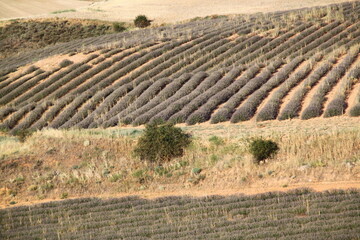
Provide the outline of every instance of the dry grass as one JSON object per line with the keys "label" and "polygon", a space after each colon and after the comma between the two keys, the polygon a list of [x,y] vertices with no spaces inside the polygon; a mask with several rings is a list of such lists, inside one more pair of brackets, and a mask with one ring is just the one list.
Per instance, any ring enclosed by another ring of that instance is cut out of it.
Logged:
{"label": "dry grass", "polygon": [[[360,187],[360,130],[356,124],[359,120],[348,118],[337,118],[329,120],[317,119],[308,121],[266,122],[260,125],[252,122],[232,125],[225,124],[184,127],[185,131],[193,133],[194,142],[184,156],[165,164],[160,168],[140,161],[132,156],[132,150],[136,143],[137,136],[141,135],[142,128],[132,128],[84,130],[45,130],[35,133],[23,143],[18,142],[15,138],[2,135],[0,143],[0,185],[1,203],[6,204],[13,200],[19,203],[49,198],[58,199],[66,195],[70,197],[91,196],[106,196],[120,194],[145,194],[160,195],[166,192],[181,193],[229,191],[235,192],[245,188],[285,188],[295,186],[300,187],[310,183],[325,182],[352,182],[351,187]],[[278,142],[281,150],[275,158],[262,165],[255,165],[247,150],[247,141],[253,137],[265,137]],[[198,174],[193,173],[194,167],[203,170]],[[212,136],[219,136],[214,140],[208,140]]]}

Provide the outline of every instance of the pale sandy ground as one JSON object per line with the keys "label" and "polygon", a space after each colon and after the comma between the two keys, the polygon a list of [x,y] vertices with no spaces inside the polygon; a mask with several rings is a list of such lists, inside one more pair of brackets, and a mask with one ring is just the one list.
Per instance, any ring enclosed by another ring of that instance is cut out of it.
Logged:
{"label": "pale sandy ground", "polygon": [[71,0],[0,0],[0,19],[6,18],[10,18],[27,17],[32,15],[47,14],[56,11],[69,9],[73,9],[86,6],[91,3],[85,1]]}
{"label": "pale sandy ground", "polygon": [[[171,23],[185,20],[197,17],[202,17],[216,14],[220,15],[229,14],[244,14],[262,12],[270,12],[309,7],[326,5],[335,3],[346,2],[343,0],[248,0],[183,0],[179,1],[171,0],[118,0],[96,1],[56,0],[0,0],[0,20],[3,19],[34,16],[39,17],[64,17],[79,18],[96,19],[116,21],[130,21],[140,14],[144,14],[158,23],[171,22]],[[69,12],[57,14],[51,14],[51,12],[66,9],[76,9],[76,12]],[[347,0],[347,2],[356,0]]]}

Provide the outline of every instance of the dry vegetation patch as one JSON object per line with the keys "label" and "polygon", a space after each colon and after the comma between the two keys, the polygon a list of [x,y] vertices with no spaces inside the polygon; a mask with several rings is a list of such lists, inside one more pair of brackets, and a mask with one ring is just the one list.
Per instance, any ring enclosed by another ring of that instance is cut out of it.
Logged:
{"label": "dry vegetation patch", "polygon": [[[251,190],[257,187],[261,189],[274,188],[284,189],[332,181],[335,188],[337,182],[351,183],[353,187],[359,186],[360,180],[359,156],[360,152],[359,130],[351,120],[323,121],[321,125],[316,125],[320,120],[307,122],[299,121],[289,122],[288,126],[269,122],[259,127],[247,125],[218,125],[214,128],[206,125],[194,127],[182,127],[185,131],[194,134],[195,140],[191,147],[185,151],[185,155],[162,165],[149,164],[136,158],[132,153],[138,138],[144,128],[133,128],[98,130],[46,130],[35,133],[27,138],[24,143],[19,142],[16,137],[2,136],[0,146],[2,150],[0,166],[2,184],[0,188],[6,189],[2,196],[2,205],[12,201],[21,202],[60,198],[64,192],[70,197],[90,196],[97,195],[108,196],[120,194],[162,194],[178,192],[190,193],[193,191],[206,193],[230,190],[243,192],[242,188]],[[261,137],[277,142],[280,148],[279,154],[262,165],[255,164],[248,150],[248,140],[255,137]]]}
{"label": "dry vegetation patch", "polygon": [[112,22],[108,22],[96,20],[61,19],[50,19],[31,20],[16,20],[4,22],[0,28],[0,54],[2,59],[16,54],[22,52],[41,48],[58,43],[71,41],[76,39],[80,39],[98,36],[116,32]]}

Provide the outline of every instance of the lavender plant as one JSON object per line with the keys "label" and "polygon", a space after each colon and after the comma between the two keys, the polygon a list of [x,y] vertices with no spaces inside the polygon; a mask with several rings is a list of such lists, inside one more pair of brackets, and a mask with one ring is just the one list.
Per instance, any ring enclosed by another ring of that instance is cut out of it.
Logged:
{"label": "lavender plant", "polygon": [[168,98],[175,94],[190,78],[192,76],[189,74],[185,74],[180,77],[176,79],[170,80],[170,83],[155,97],[148,102],[132,112],[123,116],[121,120],[120,121],[127,124],[131,123],[137,117],[146,112],[150,110],[158,105],[163,102],[163,100]]}
{"label": "lavender plant", "polygon": [[207,76],[207,74],[203,72],[199,72],[191,77],[174,95],[167,99],[157,106],[153,108],[149,111],[137,117],[132,123],[134,125],[140,125],[146,123],[157,114],[165,109],[169,106],[174,102],[192,92]]}
{"label": "lavender plant", "polygon": [[214,96],[210,97],[208,101],[198,109],[188,116],[187,121],[186,119],[187,124],[191,124],[200,123],[209,120],[214,109],[222,103],[226,101],[240,89],[257,74],[260,70],[260,66],[254,65],[256,66],[251,67],[247,70],[241,75],[232,83],[226,88],[215,94]]}
{"label": "lavender plant", "polygon": [[280,113],[278,117],[279,120],[282,120],[294,118],[298,116],[301,109],[301,106],[302,102],[306,95],[315,84],[324,76],[329,72],[332,67],[332,65],[331,60],[320,65],[317,69],[312,72],[306,80],[302,83],[288,103],[285,106]]}
{"label": "lavender plant", "polygon": [[308,119],[320,116],[323,110],[323,103],[326,95],[333,87],[344,75],[346,71],[357,57],[359,49],[355,51],[350,53],[336,66],[331,70],[326,78],[320,84],[311,100],[309,107],[305,108],[301,115],[301,119]]}
{"label": "lavender plant", "polygon": [[236,107],[249,95],[257,89],[267,81],[276,70],[278,68],[282,65],[282,60],[276,60],[260,72],[260,74],[248,81],[246,83],[239,91],[232,95],[230,99],[214,114],[211,117],[211,123],[216,123],[225,121],[229,120]]}
{"label": "lavender plant", "polygon": [[346,100],[348,95],[356,81],[356,80],[360,78],[360,66],[359,64],[355,66],[353,67],[355,68],[350,69],[348,74],[344,77],[343,81],[341,82],[338,90],[334,98],[327,106],[327,107],[324,112],[324,117],[328,117],[337,116],[344,114],[347,107],[347,105]]}
{"label": "lavender plant", "polygon": [[211,87],[218,81],[221,76],[221,74],[217,72],[213,72],[215,73],[212,73],[203,80],[195,89],[188,93],[183,96],[175,101],[174,101],[162,111],[159,112],[154,116],[150,119],[150,122],[155,121],[167,121],[174,114],[179,111],[193,99],[197,96],[201,94]]}
{"label": "lavender plant", "polygon": [[[230,120],[232,123],[236,123],[240,121],[244,121],[249,120],[253,117],[256,112],[257,108],[262,101],[268,94],[272,89],[280,84],[285,81],[293,70],[303,61],[303,57],[299,57],[294,59],[283,67],[276,73],[250,96],[233,114]],[[254,83],[258,86],[260,84]]]}
{"label": "lavender plant", "polygon": [[117,110],[116,111],[112,109],[108,112],[109,115],[111,111],[114,111],[112,118],[107,115],[105,116],[107,120],[104,122],[103,126],[105,127],[114,126],[118,123],[120,119],[128,115],[129,113],[134,111],[138,109],[143,106],[157,96],[158,93],[170,82],[168,78],[164,78],[156,81],[152,84],[136,99],[125,109],[121,111]]}
{"label": "lavender plant", "polygon": [[282,83],[279,87],[273,94],[267,102],[260,110],[257,115],[256,118],[257,121],[263,121],[276,119],[276,116],[277,118],[280,107],[281,101],[289,92],[289,91],[308,75],[312,69],[311,68],[310,63],[307,63],[306,65],[291,75],[286,81]]}

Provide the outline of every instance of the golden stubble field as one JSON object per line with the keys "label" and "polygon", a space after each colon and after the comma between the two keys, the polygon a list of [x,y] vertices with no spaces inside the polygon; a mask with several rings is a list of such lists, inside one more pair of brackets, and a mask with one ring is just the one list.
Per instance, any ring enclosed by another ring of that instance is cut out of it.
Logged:
{"label": "golden stubble field", "polygon": [[344,0],[304,0],[300,1],[294,0],[263,0],[259,1],[245,0],[184,0],[180,1],[166,0],[111,0],[105,1],[51,0],[33,0],[29,1],[21,0],[14,0],[10,1],[4,0],[0,0],[0,19],[18,18],[27,17],[59,17],[76,18],[95,19],[117,21],[132,21],[138,14],[144,14],[159,24],[170,22],[176,22],[191,19],[197,17],[203,17],[211,15],[244,14],[248,14],[260,12],[267,12],[282,11],[307,7],[322,6],[330,4],[345,2]]}

